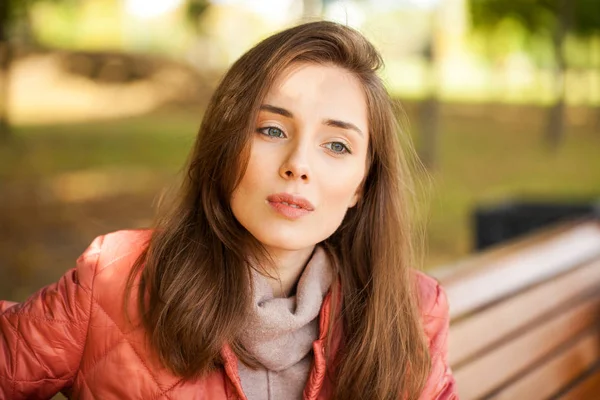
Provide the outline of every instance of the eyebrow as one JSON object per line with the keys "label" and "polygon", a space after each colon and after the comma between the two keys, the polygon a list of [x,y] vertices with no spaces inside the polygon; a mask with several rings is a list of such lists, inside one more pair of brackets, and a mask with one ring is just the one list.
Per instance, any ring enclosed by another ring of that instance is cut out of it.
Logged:
{"label": "eyebrow", "polygon": [[289,111],[283,108],[282,108],[267,104],[264,104],[260,106],[260,110],[262,110],[281,115],[288,118],[293,118],[293,114]]}
{"label": "eyebrow", "polygon": [[[339,120],[331,119],[324,119],[323,124],[328,126],[335,127],[343,129],[350,130],[357,132],[360,136],[364,136],[363,132],[354,124],[349,122]],[[283,116],[289,118],[294,118],[293,113],[286,109],[268,104],[263,104],[260,106],[260,110],[266,111]]]}
{"label": "eyebrow", "polygon": [[328,119],[323,121],[324,124],[329,126],[336,127],[348,130],[352,130],[358,133],[361,137],[364,136],[362,131],[354,124],[347,122],[339,120]]}

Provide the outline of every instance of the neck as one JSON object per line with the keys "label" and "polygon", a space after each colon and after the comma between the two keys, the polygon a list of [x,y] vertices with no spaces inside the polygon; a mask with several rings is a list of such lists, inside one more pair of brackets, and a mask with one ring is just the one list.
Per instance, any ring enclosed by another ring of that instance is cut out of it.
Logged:
{"label": "neck", "polygon": [[314,250],[314,245],[304,249],[296,250],[285,250],[281,249],[267,248],[269,254],[273,261],[274,270],[269,272],[273,278],[267,276],[266,278],[273,291],[274,297],[288,297],[292,291],[300,277]]}

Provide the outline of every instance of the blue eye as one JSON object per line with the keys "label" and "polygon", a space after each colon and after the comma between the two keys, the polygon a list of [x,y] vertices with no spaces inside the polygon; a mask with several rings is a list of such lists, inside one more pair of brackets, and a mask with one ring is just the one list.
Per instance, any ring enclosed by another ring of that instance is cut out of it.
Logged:
{"label": "blue eye", "polygon": [[263,127],[265,128],[260,128],[259,127],[258,132],[264,135],[269,137],[280,138],[285,138],[285,136],[284,132],[280,129],[276,127]]}
{"label": "blue eye", "polygon": [[326,147],[335,153],[340,154],[347,154],[345,153],[351,154],[351,153],[348,147],[344,143],[340,142],[331,142],[326,144]]}

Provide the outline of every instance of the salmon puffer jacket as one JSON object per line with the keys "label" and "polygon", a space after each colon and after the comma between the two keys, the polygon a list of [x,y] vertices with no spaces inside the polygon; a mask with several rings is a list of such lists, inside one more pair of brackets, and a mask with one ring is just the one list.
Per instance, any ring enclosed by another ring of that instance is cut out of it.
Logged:
{"label": "salmon puffer jacket", "polygon": [[[0,399],[14,400],[25,399],[48,399],[60,392],[73,399],[135,399],[246,400],[237,370],[237,357],[226,344],[222,350],[223,367],[196,380],[183,380],[162,366],[139,323],[134,294],[129,301],[133,323],[129,323],[123,310],[124,288],[133,263],[149,240],[151,232],[146,230],[133,231],[121,231],[98,237],[78,259],[76,267],[68,271],[59,281],[40,290],[23,303],[0,302]],[[417,272],[423,323],[433,364],[421,400],[444,400],[457,399],[454,381],[447,363],[448,305],[444,292],[435,280]],[[320,313],[320,335],[313,343],[314,359],[303,395],[306,400],[325,400],[330,396],[332,386],[325,372],[325,346],[331,299],[329,292],[324,299]],[[332,337],[332,353],[339,346],[340,338]]]}

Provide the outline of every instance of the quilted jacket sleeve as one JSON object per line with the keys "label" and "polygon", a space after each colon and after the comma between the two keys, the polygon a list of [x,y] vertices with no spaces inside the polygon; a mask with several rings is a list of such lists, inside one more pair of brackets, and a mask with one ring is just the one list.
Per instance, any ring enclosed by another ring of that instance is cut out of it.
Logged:
{"label": "quilted jacket sleeve", "polygon": [[431,278],[428,278],[432,283],[425,289],[427,301],[426,311],[423,316],[424,327],[428,340],[430,353],[432,364],[431,372],[426,383],[424,391],[419,399],[423,400],[458,400],[458,396],[455,381],[451,370],[447,360],[448,348],[449,316],[449,308],[447,298],[445,292],[441,286]]}
{"label": "quilted jacket sleeve", "polygon": [[13,400],[24,399],[43,399],[50,398],[64,388],[71,386],[78,370],[87,334],[92,296],[92,284],[99,255],[102,238],[97,238],[78,259],[76,267],[70,270],[57,282],[41,289],[23,303],[15,303],[0,301],[0,398]]}

